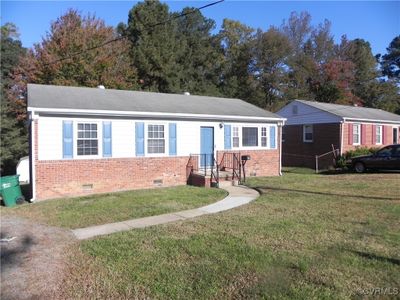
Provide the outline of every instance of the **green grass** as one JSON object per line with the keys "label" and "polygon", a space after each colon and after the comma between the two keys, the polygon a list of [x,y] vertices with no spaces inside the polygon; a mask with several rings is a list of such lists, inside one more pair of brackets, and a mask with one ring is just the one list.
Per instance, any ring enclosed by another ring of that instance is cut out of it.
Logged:
{"label": "green grass", "polygon": [[72,229],[126,220],[136,218],[150,216],[199,207],[220,200],[226,196],[226,191],[215,189],[209,189],[186,186],[179,187],[139,190],[90,196],[75,198],[61,199],[57,199],[19,206],[12,208],[2,208],[2,214],[11,214],[31,219],[35,221],[55,226],[70,228]]}
{"label": "green grass", "polygon": [[399,190],[400,174],[368,174],[316,175],[302,170],[298,172],[292,169],[282,177],[248,178],[248,185],[256,187],[262,192],[262,196],[248,205],[225,212],[176,223],[120,233],[82,242],[73,252],[69,274],[65,284],[67,298],[133,298],[186,299],[233,299],[238,298],[255,299],[340,299],[363,298],[362,290],[377,288],[400,288],[400,207]]}

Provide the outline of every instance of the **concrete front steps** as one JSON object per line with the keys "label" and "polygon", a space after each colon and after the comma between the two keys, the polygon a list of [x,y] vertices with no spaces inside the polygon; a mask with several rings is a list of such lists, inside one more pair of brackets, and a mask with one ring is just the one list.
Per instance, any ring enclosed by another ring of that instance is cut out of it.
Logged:
{"label": "concrete front steps", "polygon": [[[216,182],[212,182],[211,174],[211,170],[207,170],[206,174],[208,175],[204,176],[204,171],[197,172],[193,172],[191,175],[189,183],[191,185],[203,187],[214,187],[215,183]],[[219,186],[220,188],[239,185],[239,181],[237,179],[233,180],[232,179],[232,171],[220,171],[218,172],[219,178]],[[216,174],[217,174],[215,170],[214,172]]]}

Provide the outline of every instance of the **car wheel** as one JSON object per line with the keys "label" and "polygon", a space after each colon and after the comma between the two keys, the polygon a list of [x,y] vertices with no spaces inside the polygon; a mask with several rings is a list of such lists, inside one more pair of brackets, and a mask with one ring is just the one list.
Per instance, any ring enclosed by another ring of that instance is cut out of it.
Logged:
{"label": "car wheel", "polygon": [[365,171],[365,167],[363,163],[361,162],[356,162],[354,166],[355,171],[358,173],[363,173]]}

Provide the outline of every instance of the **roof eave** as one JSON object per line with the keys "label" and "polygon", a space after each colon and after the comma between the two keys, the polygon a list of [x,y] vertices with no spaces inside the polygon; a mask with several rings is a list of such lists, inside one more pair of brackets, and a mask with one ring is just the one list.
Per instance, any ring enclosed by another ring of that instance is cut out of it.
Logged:
{"label": "roof eave", "polygon": [[342,118],[344,122],[348,121],[357,122],[369,122],[382,123],[399,124],[400,124],[400,120],[398,121],[391,120],[375,119],[356,118],[343,117]]}
{"label": "roof eave", "polygon": [[45,113],[55,115],[68,115],[77,116],[81,115],[92,116],[102,116],[125,117],[148,117],[155,118],[160,117],[165,118],[188,119],[210,120],[227,121],[235,120],[236,121],[251,121],[255,122],[257,121],[264,122],[266,121],[271,122],[271,121],[275,122],[284,123],[287,118],[273,117],[245,116],[224,115],[200,114],[174,113],[152,112],[124,111],[100,110],[72,109],[41,108],[39,107],[27,107],[28,112]]}

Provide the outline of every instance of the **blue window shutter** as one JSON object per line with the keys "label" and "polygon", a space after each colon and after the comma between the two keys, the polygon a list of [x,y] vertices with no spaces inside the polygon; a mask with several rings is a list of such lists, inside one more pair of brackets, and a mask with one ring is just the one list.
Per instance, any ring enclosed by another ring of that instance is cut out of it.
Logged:
{"label": "blue window shutter", "polygon": [[276,147],[276,127],[274,126],[270,126],[270,148],[275,149]]}
{"label": "blue window shutter", "polygon": [[231,149],[231,125],[224,125],[224,149]]}
{"label": "blue window shutter", "polygon": [[110,121],[106,121],[108,122],[103,122],[103,157],[111,157],[112,155],[112,126]]}
{"label": "blue window shutter", "polygon": [[73,158],[73,122],[71,121],[63,121],[63,158]]}
{"label": "blue window shutter", "polygon": [[144,156],[144,123],[142,122],[137,122],[136,121],[135,126],[136,150],[136,156]]}
{"label": "blue window shutter", "polygon": [[169,155],[174,156],[178,155],[177,154],[177,144],[176,127],[176,123],[169,123]]}

